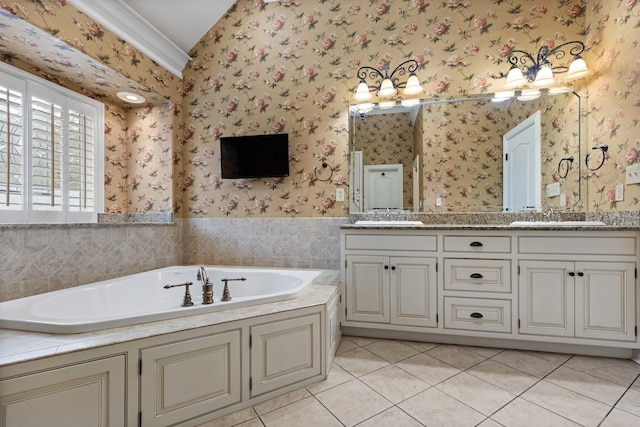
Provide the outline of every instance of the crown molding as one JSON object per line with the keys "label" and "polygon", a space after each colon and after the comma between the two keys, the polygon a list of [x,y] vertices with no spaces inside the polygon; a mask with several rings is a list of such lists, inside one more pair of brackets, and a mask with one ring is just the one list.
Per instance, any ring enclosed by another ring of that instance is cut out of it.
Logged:
{"label": "crown molding", "polygon": [[173,42],[160,32],[135,11],[121,0],[67,0],[79,10],[92,18],[141,51],[167,70],[182,79],[182,71],[191,58]]}

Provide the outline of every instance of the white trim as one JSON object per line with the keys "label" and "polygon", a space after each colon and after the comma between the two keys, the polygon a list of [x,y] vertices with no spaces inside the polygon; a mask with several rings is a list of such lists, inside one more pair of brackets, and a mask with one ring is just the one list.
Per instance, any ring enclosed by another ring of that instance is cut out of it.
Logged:
{"label": "white trim", "polygon": [[191,58],[180,48],[130,7],[121,0],[104,0],[100,1],[82,0],[69,0],[69,2],[79,10],[91,17],[112,31],[120,37],[147,55],[167,70],[182,79],[182,71]]}

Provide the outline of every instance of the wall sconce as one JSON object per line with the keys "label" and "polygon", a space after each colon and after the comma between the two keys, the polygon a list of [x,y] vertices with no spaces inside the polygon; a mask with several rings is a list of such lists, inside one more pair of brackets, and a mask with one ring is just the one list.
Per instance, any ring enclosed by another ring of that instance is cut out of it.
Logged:
{"label": "wall sconce", "polygon": [[[535,58],[527,52],[520,50],[514,50],[508,55],[508,60],[511,65],[504,88],[508,90],[516,89],[522,87],[528,83],[535,88],[539,89],[552,87],[556,82],[554,73],[567,73],[565,81],[571,81],[586,77],[589,73],[585,62],[580,55],[585,49],[585,45],[579,41],[570,41],[551,49],[546,46],[542,46],[539,50]],[[567,54],[572,56],[572,61],[568,67],[563,65],[554,66],[549,60],[552,56],[561,61]]]}
{"label": "wall sconce", "polygon": [[[360,80],[354,95],[354,100],[360,102],[367,101],[372,98],[371,91],[377,91],[377,95],[381,98],[391,98],[395,96],[399,89],[403,89],[402,94],[406,96],[412,96],[425,92],[415,72],[420,65],[414,60],[408,60],[398,65],[390,74],[389,71],[389,64],[387,63],[382,71],[369,66],[363,66],[358,69],[357,76]],[[399,82],[399,76],[403,76],[408,73],[409,76],[406,82]],[[372,85],[367,84],[367,78],[376,82]]]}

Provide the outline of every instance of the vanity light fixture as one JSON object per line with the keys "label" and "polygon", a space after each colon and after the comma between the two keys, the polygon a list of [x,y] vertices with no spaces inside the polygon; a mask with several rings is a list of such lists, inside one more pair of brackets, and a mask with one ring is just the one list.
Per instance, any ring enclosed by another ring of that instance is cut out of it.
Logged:
{"label": "vanity light fixture", "polygon": [[540,90],[536,89],[526,89],[521,91],[520,95],[516,96],[519,101],[529,101],[534,100],[540,97],[541,93]]}
{"label": "vanity light fixture", "polygon": [[[565,81],[572,81],[583,78],[589,75],[589,71],[584,60],[580,55],[585,49],[585,45],[579,41],[572,41],[561,44],[553,49],[543,45],[539,50],[536,57],[525,51],[516,49],[510,52],[507,60],[511,65],[504,88],[508,90],[520,88],[528,84],[536,89],[548,88],[556,84],[555,73],[567,73]],[[569,66],[552,64],[551,59],[563,60],[566,55],[571,55],[572,60]]]}
{"label": "vanity light fixture", "polygon": [[515,95],[515,91],[511,90],[513,91],[499,91],[495,92],[493,98],[491,98],[491,102],[500,103],[498,102],[503,102],[510,99]]}
{"label": "vanity light fixture", "polygon": [[[412,96],[421,94],[424,90],[415,72],[419,67],[417,60],[408,60],[400,64],[389,73],[389,64],[387,63],[382,71],[370,66],[363,66],[358,69],[357,76],[360,80],[354,95],[354,100],[360,102],[371,100],[372,96],[371,91],[376,91],[379,98],[392,98],[398,93],[398,89],[402,89],[403,96]],[[405,82],[400,82],[398,77],[410,74]],[[367,79],[374,81],[374,84],[368,84]]]}
{"label": "vanity light fixture", "polygon": [[117,97],[122,100],[129,103],[136,104],[141,104],[146,102],[146,99],[142,96],[131,92],[121,91],[116,94]]}

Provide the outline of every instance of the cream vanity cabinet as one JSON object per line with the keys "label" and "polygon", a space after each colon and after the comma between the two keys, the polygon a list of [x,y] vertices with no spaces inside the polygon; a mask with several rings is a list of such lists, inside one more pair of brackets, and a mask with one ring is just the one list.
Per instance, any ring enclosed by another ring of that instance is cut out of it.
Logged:
{"label": "cream vanity cabinet", "polygon": [[416,235],[400,231],[390,235],[383,231],[375,234],[348,234],[344,236],[344,252],[346,291],[346,321],[412,326],[433,327],[437,326],[436,274],[437,260],[433,253],[436,249],[436,237],[432,235]]}
{"label": "cream vanity cabinet", "polygon": [[512,272],[511,267],[512,237],[508,235],[486,235],[485,234],[444,234],[443,239],[444,272],[442,285],[444,329],[449,330],[507,333],[512,333],[513,298],[511,280]]}
{"label": "cream vanity cabinet", "polygon": [[625,341],[636,342],[636,235],[621,233],[593,234],[582,236],[524,235],[519,237],[519,294],[520,334]]}
{"label": "cream vanity cabinet", "polygon": [[9,427],[16,426],[36,426],[59,427],[80,426],[95,427],[110,426],[114,427],[126,425],[125,420],[125,376],[126,366],[125,355],[116,355],[109,357],[71,364],[50,369],[46,368],[29,374],[0,380],[0,425]]}

